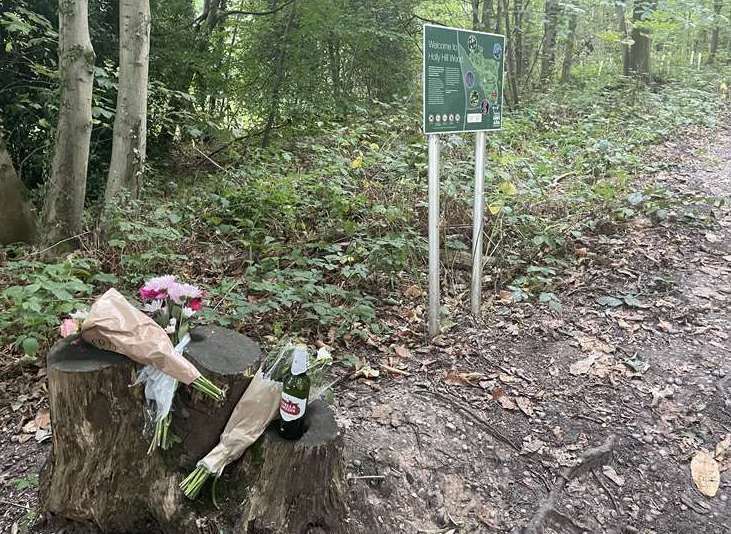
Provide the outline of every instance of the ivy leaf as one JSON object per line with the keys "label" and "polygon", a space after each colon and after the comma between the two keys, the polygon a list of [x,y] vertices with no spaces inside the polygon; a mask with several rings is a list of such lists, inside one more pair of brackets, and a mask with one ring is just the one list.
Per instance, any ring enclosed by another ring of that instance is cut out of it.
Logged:
{"label": "ivy leaf", "polygon": [[639,308],[641,307],[641,303],[635,296],[631,295],[624,295],[623,299],[626,305],[633,308]]}

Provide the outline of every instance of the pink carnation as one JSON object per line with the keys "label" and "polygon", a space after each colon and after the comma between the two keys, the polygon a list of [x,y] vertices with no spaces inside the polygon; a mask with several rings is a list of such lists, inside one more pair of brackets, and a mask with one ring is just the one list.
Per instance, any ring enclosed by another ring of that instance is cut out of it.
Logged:
{"label": "pink carnation", "polygon": [[79,326],[76,320],[68,318],[63,320],[59,328],[60,335],[64,338],[69,336],[78,332]]}
{"label": "pink carnation", "polygon": [[200,298],[193,298],[188,304],[191,309],[196,312],[201,310],[202,308],[202,299]]}
{"label": "pink carnation", "polygon": [[[197,287],[190,284],[180,283],[175,283],[170,285],[167,289],[168,296],[177,304],[181,305],[190,300],[191,302],[202,299],[202,291]],[[200,305],[199,301],[198,305]]]}
{"label": "pink carnation", "polygon": [[145,300],[163,299],[167,297],[170,287],[178,285],[175,276],[170,275],[169,275],[149,279],[139,290],[140,297]]}

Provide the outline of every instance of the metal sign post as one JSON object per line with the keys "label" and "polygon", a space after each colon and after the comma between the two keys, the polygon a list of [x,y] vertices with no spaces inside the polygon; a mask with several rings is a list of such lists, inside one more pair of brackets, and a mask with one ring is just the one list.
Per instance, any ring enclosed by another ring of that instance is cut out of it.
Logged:
{"label": "metal sign post", "polygon": [[476,132],[475,159],[475,174],[474,193],[473,214],[472,255],[471,298],[471,312],[475,317],[479,317],[481,304],[482,269],[484,203],[484,180],[486,135],[484,131]]}
{"label": "metal sign post", "polygon": [[440,140],[438,134],[429,134],[428,139],[428,220],[429,255],[429,274],[428,329],[430,338],[439,334],[440,330],[440,295],[439,222],[440,216],[439,185]]}
{"label": "metal sign post", "polygon": [[479,316],[481,300],[483,218],[486,131],[500,130],[502,126],[502,114],[505,46],[505,36],[428,24],[423,27],[423,131],[428,136],[429,218],[429,283],[428,330],[430,338],[439,334],[440,290],[439,263],[439,134],[476,132],[475,165],[475,184],[473,214],[473,256],[471,295],[471,310],[474,315]]}

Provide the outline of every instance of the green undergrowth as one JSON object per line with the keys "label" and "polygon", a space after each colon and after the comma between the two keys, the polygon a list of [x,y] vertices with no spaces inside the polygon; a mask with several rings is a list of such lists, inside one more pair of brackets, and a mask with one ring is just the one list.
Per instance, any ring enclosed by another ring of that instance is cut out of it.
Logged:
{"label": "green undergrowth", "polygon": [[[427,209],[425,140],[418,130],[418,115],[411,103],[377,103],[342,124],[315,124],[273,149],[220,153],[216,159],[228,170],[211,174],[192,173],[177,177],[158,164],[139,202],[125,202],[107,213],[106,244],[98,245],[96,232],[81,251],[54,264],[28,258],[28,249],[7,249],[0,273],[0,335],[3,342],[31,354],[51,341],[59,318],[112,284],[131,294],[146,276],[173,273],[205,287],[209,298],[204,318],[261,335],[295,333],[327,339],[355,339],[381,334],[386,327],[379,319],[379,307],[403,300],[403,287],[424,281]],[[680,139],[689,126],[714,127],[721,108],[713,72],[686,73],[681,80],[646,89],[633,85],[594,83],[572,90],[560,88],[506,115],[504,132],[489,135],[486,198],[486,246],[495,287],[510,287],[517,299],[533,299],[560,312],[560,303],[554,293],[557,278],[576,261],[574,250],[589,236],[620,231],[624,222],[641,215],[659,223],[669,218],[698,218],[690,208],[706,199],[686,198],[657,187],[637,189],[635,177],[663,168],[647,155],[653,145],[667,138]],[[473,170],[473,137],[453,135],[443,137],[441,185],[445,258],[470,253]]]}

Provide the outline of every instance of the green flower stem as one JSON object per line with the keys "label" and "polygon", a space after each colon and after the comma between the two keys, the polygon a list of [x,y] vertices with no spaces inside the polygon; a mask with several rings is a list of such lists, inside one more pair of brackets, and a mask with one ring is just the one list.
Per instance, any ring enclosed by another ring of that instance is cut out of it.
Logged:
{"label": "green flower stem", "polygon": [[156,422],[152,440],[147,452],[149,456],[158,448],[165,450],[169,449],[172,444],[171,435],[169,431],[171,420],[170,414],[169,414]]}
{"label": "green flower stem", "polygon": [[201,376],[190,385],[195,389],[212,398],[215,400],[220,401],[225,398],[224,392],[218,387],[205,377]]}
{"label": "green flower stem", "polygon": [[180,487],[186,496],[191,499],[195,499],[198,495],[202,487],[211,475],[204,466],[198,466],[181,482]]}

